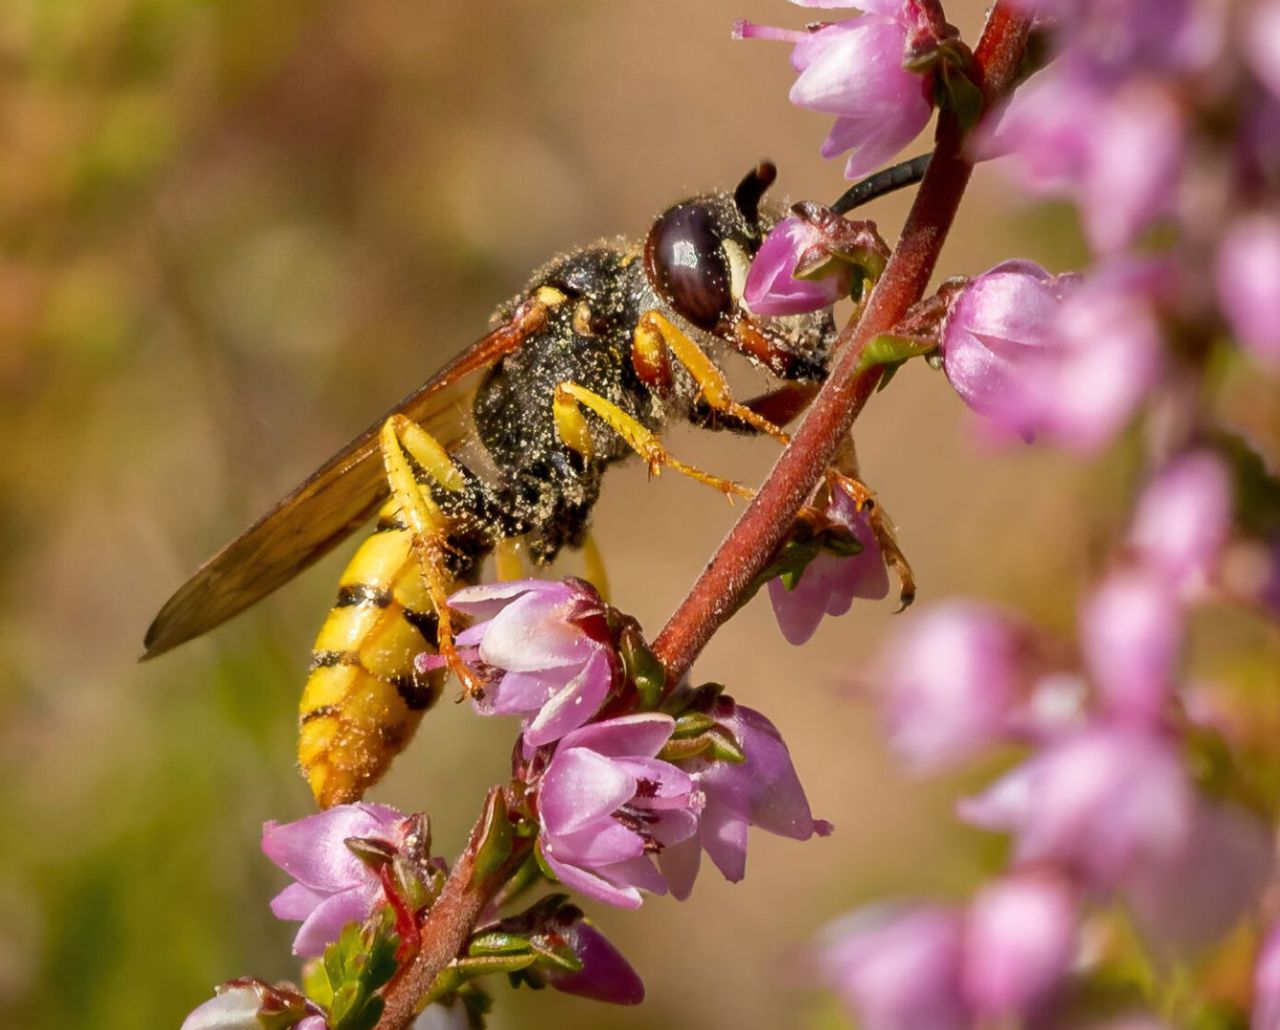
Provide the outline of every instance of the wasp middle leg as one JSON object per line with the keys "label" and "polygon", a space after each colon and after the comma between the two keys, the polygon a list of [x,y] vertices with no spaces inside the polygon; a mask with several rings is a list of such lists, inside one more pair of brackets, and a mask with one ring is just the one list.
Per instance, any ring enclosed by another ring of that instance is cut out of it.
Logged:
{"label": "wasp middle leg", "polygon": [[564,444],[589,460],[594,454],[594,444],[582,408],[590,410],[623,439],[625,443],[645,460],[653,476],[667,466],[688,477],[717,489],[728,497],[752,498],[755,492],[738,483],[706,472],[671,455],[658,436],[621,408],[590,390],[574,382],[562,382],[556,386],[553,401],[553,416],[557,434]]}

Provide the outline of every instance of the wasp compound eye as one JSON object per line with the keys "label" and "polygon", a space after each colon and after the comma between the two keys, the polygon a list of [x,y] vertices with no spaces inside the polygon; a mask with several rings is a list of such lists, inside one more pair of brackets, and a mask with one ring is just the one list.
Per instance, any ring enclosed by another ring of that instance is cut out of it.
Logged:
{"label": "wasp compound eye", "polygon": [[652,283],[678,312],[699,328],[711,330],[730,309],[732,303],[729,272],[712,216],[705,206],[695,204],[673,207],[660,217],[650,231],[645,250],[646,263]]}

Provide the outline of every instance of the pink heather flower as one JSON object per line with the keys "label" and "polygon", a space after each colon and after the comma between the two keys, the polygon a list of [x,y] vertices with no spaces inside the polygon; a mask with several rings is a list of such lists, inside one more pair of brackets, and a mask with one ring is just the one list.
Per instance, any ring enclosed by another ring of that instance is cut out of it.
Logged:
{"label": "pink heather flower", "polygon": [[1076,950],[1079,898],[1067,879],[1050,871],[1033,870],[1015,873],[982,888],[969,904],[964,929],[964,958],[962,980],[965,997],[978,1016],[985,1020],[1017,1022],[1041,1005],[1068,973]]}
{"label": "pink heather flower", "polygon": [[790,61],[799,74],[790,94],[790,101],[798,106],[838,116],[820,151],[827,159],[849,150],[844,175],[850,179],[873,171],[910,143],[928,123],[932,109],[930,76],[903,68],[907,50],[924,48],[931,31],[916,5],[905,0],[860,0],[846,4],[812,1],[800,5],[825,8],[853,6],[865,12],[858,17],[822,26],[813,31],[795,31],[740,22],[735,29],[735,37],[783,40],[794,44]]}
{"label": "pink heather flower", "polygon": [[343,843],[350,838],[375,839],[398,849],[403,844],[407,820],[392,807],[361,803],[338,806],[287,824],[265,823],[261,848],[270,859],[296,880],[271,901],[272,912],[280,919],[303,921],[292,946],[295,955],[319,956],[348,923],[364,921],[383,900],[383,888],[375,872]]}
{"label": "pink heather flower", "polygon": [[1250,5],[1244,13],[1241,28],[1241,44],[1246,58],[1252,70],[1276,98],[1280,99],[1280,0],[1261,0]]}
{"label": "pink heather flower", "polygon": [[910,620],[893,636],[881,659],[879,679],[884,717],[888,725],[891,746],[917,771],[933,770],[964,759],[1007,736],[1010,711],[1017,704],[1026,672],[1022,667],[1023,635],[1011,619],[992,607],[973,602],[955,601],[936,605]]}
{"label": "pink heather flower", "polygon": [[962,819],[984,829],[1010,831],[1015,837],[1014,855],[1017,862],[1047,861],[1061,864],[1091,884],[1107,888],[1130,881],[1152,865],[1178,854],[1189,839],[1195,814],[1195,796],[1173,741],[1135,726],[1098,724],[1057,739],[976,797],[963,800],[957,808]]}
{"label": "pink heather flower", "polygon": [[1239,218],[1228,230],[1218,253],[1216,275],[1218,298],[1229,326],[1237,341],[1253,358],[1280,370],[1280,216],[1270,213],[1258,213]]}
{"label": "pink heather flower", "polygon": [[1141,79],[1119,86],[1096,73],[1086,62],[1066,60],[1033,77],[978,133],[976,148],[985,156],[1009,156],[1008,168],[1025,190],[1040,195],[1069,195],[1078,204],[1087,237],[1098,252],[1111,255],[1125,248],[1158,218],[1172,211],[1184,163],[1184,129],[1181,108],[1168,90]]}
{"label": "pink heather flower", "polygon": [[1183,638],[1185,612],[1164,579],[1140,567],[1114,570],[1084,601],[1080,615],[1080,637],[1086,665],[1108,714],[1148,723],[1160,718],[1172,691]]}
{"label": "pink heather flower", "polygon": [[[604,606],[597,593],[581,580],[552,581],[531,579],[466,587],[449,598],[450,607],[480,621],[458,634],[456,641],[463,654],[503,673],[474,704],[482,715],[517,714],[524,717],[524,741],[530,747],[542,746],[585,724],[601,708],[620,669],[618,658],[601,633],[594,635],[589,630],[603,626]],[[424,668],[438,667],[444,661],[435,655],[422,655],[419,660]]]}
{"label": "pink heather flower", "polygon": [[699,868],[701,851],[705,851],[727,880],[738,883],[745,876],[748,826],[757,826],[773,834],[801,841],[831,832],[830,824],[814,819],[788,750],[777,728],[762,714],[722,696],[712,713],[718,723],[733,735],[747,758],[741,763],[708,760],[700,757],[681,764],[705,799],[696,834],[661,853],[659,863],[673,894],[681,901],[689,896]]}
{"label": "pink heather flower", "polygon": [[1152,263],[1116,262],[1079,282],[1067,277],[1054,278],[1031,262],[1006,262],[974,280],[954,299],[941,331],[942,362],[952,384],[971,407],[988,417],[997,431],[1029,438],[1042,436],[1077,450],[1092,451],[1107,443],[1134,413],[1160,373],[1162,340],[1152,301],[1165,282],[1166,267]]}
{"label": "pink heather flower", "polygon": [[814,248],[823,246],[823,235],[819,229],[806,220],[796,216],[788,216],[780,221],[763,241],[751,264],[743,290],[743,301],[753,314],[769,317],[808,313],[832,305],[849,293],[850,278],[846,266],[840,271],[814,279],[798,279],[794,274],[799,262]]}
{"label": "pink heather flower", "polygon": [[1254,993],[1251,1027],[1255,1030],[1280,1030],[1280,923],[1271,927],[1264,939],[1255,962],[1253,987]]}
{"label": "pink heather flower", "polygon": [[1229,473],[1219,458],[1206,450],[1181,456],[1157,475],[1146,487],[1138,503],[1129,535],[1129,543],[1137,558],[1145,565],[1162,576],[1181,596],[1193,596],[1202,592],[1215,579],[1216,569],[1231,531],[1232,509],[1232,486]]}
{"label": "pink heather flower", "polygon": [[1190,832],[1182,847],[1136,871],[1121,887],[1152,952],[1168,960],[1192,959],[1207,946],[1220,941],[1256,904],[1271,877],[1275,859],[1272,830],[1257,815],[1233,804],[1201,800],[1194,811]]}
{"label": "pink heather flower", "polygon": [[881,550],[869,521],[870,513],[865,507],[860,510],[854,500],[843,490],[837,487],[833,491],[825,513],[828,518],[847,527],[862,547],[862,552],[851,556],[841,556],[825,552],[818,554],[803,571],[798,582],[790,589],[777,577],[768,582],[769,597],[779,626],[785,638],[793,645],[803,644],[813,635],[824,615],[841,616],[851,608],[854,598],[879,599],[887,595],[889,588],[888,575]]}
{"label": "pink heather flower", "polygon": [[938,906],[906,906],[880,905],[854,913],[826,927],[819,937],[817,961],[823,977],[855,1015],[864,1030],[966,1030],[974,1024],[962,993],[961,972],[964,926],[961,912]]}
{"label": "pink heather flower", "polygon": [[561,739],[541,780],[537,802],[541,826],[539,848],[544,861],[564,884],[597,900],[630,909],[641,905],[640,889],[662,894],[668,888],[649,856],[695,835],[702,799],[691,776],[675,766],[655,757],[671,736],[675,720],[658,713],[645,713],[607,720],[574,730]]}

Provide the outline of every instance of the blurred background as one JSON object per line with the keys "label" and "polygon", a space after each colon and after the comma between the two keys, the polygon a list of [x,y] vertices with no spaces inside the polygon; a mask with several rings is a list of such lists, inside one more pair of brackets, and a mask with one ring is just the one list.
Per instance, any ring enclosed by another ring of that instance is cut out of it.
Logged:
{"label": "blurred background", "polygon": [[[0,1023],[22,1027],[171,1028],[220,981],[240,974],[292,978],[291,925],[274,921],[266,902],[286,881],[257,851],[262,821],[306,815],[311,800],[293,765],[295,710],[312,640],[353,543],[225,629],[146,666],[134,664],[150,617],[195,566],[384,409],[486,329],[488,313],[550,255],[607,234],[641,235],[660,208],[688,193],[732,183],[762,155],[778,161],[784,193],[830,201],[841,191],[840,167],[817,156],[827,119],[789,107],[786,47],[729,41],[734,18],[801,25],[805,13],[773,0],[446,4],[406,0],[7,0],[0,13],[0,709]],[[837,823],[834,837],[805,844],[754,836],[747,881],[733,887],[708,874],[688,903],[652,898],[638,913],[593,912],[647,980],[650,1001],[635,1011],[499,988],[493,1026],[843,1026],[834,1004],[805,985],[800,948],[818,925],[849,906],[897,892],[961,896],[991,858],[989,841],[954,826],[949,807],[965,782],[912,782],[885,756],[874,714],[859,691],[894,605],[863,605],[800,651],[787,647],[759,599],[718,636],[695,671],[770,714],[788,738],[817,814]],[[857,431],[865,475],[895,518],[921,584],[920,602],[966,592],[1023,604],[1050,626],[1070,630],[1074,588],[1097,565],[1101,537],[1124,516],[1119,495],[1130,469],[1122,450],[1099,468],[1041,450],[984,451],[945,379],[917,362],[872,402]],[[628,464],[608,482],[596,521],[617,602],[655,634],[735,515],[712,491]],[[442,703],[373,798],[430,813],[441,853],[455,853],[487,787],[504,768],[513,728]],[[1010,211],[1000,179],[979,171],[939,273],[976,272],[1017,253],[1061,270],[1082,260],[1071,218],[1062,210]],[[1196,661],[1233,688],[1280,691],[1280,645],[1259,619],[1211,616],[1197,638]],[[773,447],[683,430],[670,438],[677,454],[750,483],[767,473]],[[1280,431],[1266,382],[1229,383],[1256,442],[1276,460]],[[949,13],[972,42],[980,26],[980,3],[952,1]],[[894,197],[871,211],[892,241],[908,200]]]}

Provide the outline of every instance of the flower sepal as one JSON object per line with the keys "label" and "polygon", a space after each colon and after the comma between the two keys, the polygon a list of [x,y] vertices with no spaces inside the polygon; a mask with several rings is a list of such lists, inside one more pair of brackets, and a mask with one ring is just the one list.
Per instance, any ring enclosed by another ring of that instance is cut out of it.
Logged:
{"label": "flower sepal", "polygon": [[290,983],[272,984],[254,977],[243,977],[219,985],[214,998],[202,1004],[183,1021],[182,1030],[286,1030],[317,1014],[317,1008]]}
{"label": "flower sepal", "polygon": [[645,640],[638,625],[632,620],[622,627],[618,635],[618,648],[626,678],[635,687],[642,710],[653,710],[660,704],[665,687],[666,675],[664,668]]}
{"label": "flower sepal", "polygon": [[399,968],[397,958],[400,942],[396,929],[396,916],[391,906],[383,906],[365,925],[349,924],[337,940],[326,948],[323,959],[309,966],[305,979],[308,996],[328,1010],[327,1024],[330,1030],[371,1030],[382,1014],[384,1002],[377,992],[390,981]]}

